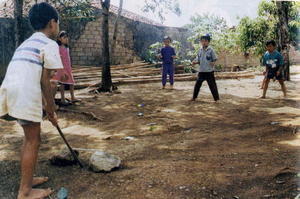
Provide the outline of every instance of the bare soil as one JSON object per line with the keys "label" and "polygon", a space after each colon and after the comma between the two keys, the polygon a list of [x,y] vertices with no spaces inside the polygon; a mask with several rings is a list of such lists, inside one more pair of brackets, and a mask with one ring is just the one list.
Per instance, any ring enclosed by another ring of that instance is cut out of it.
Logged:
{"label": "bare soil", "polygon": [[[238,80],[221,80],[217,82],[221,96],[219,104],[214,102],[205,83],[197,102],[189,102],[195,82],[177,82],[174,90],[160,90],[160,83],[120,86],[118,92],[107,94],[87,94],[87,90],[78,91],[78,95],[84,100],[80,104],[67,109],[91,112],[103,121],[92,120],[85,115],[59,112],[61,126],[72,146],[76,148],[99,149],[122,157],[122,168],[109,173],[94,173],[86,169],[81,169],[77,166],[57,167],[50,165],[48,159],[64,147],[64,143],[49,122],[43,122],[42,143],[37,171],[37,176],[50,176],[50,181],[40,187],[50,187],[57,190],[62,187],[68,189],[70,199],[208,199],[229,199],[233,198],[248,199],[270,198],[281,199],[295,198],[299,191],[298,185],[300,133],[297,129],[300,121],[299,91],[300,76],[297,72],[300,68],[294,67],[293,81],[287,83],[289,94],[288,99],[283,99],[279,84],[272,83],[268,92],[269,99],[258,99],[261,93],[259,86],[261,78]],[[19,181],[19,150],[22,143],[22,130],[16,123],[0,121],[0,199],[15,199]],[[81,151],[81,158],[87,166],[90,152]],[[133,140],[121,139],[131,135]],[[143,116],[137,115],[143,112]]]}

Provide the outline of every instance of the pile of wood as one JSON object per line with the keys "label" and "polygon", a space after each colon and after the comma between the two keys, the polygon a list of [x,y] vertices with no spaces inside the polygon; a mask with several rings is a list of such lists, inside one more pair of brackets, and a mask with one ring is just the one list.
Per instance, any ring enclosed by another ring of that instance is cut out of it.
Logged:
{"label": "pile of wood", "polygon": [[[152,64],[141,62],[131,64],[111,66],[111,71],[112,75],[113,83],[117,85],[124,84],[129,84],[148,83],[157,82],[161,81],[161,68],[156,64]],[[76,88],[79,89],[96,86],[98,86],[101,80],[101,73],[102,69],[101,67],[75,66],[73,69],[74,76],[76,83]],[[229,79],[250,78],[254,78],[254,74],[250,72],[245,71],[243,72],[226,72],[216,73],[216,79]],[[184,73],[184,66],[181,65],[176,67],[175,81],[193,81],[197,78],[195,73]]]}

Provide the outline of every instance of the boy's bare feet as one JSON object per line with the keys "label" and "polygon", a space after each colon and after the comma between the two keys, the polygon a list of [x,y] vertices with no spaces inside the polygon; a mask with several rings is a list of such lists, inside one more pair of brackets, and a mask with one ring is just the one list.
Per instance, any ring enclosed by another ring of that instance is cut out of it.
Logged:
{"label": "boy's bare feet", "polygon": [[19,199],[43,199],[47,197],[53,193],[54,191],[49,188],[50,189],[30,189],[32,190],[28,193],[19,193],[18,198]]}
{"label": "boy's bare feet", "polygon": [[34,177],[33,179],[32,186],[34,187],[42,184],[47,182],[49,179],[48,177]]}
{"label": "boy's bare feet", "polygon": [[165,86],[163,86],[162,89],[165,89]]}
{"label": "boy's bare feet", "polygon": [[197,99],[193,98],[189,101],[193,102],[196,101],[196,100]]}
{"label": "boy's bare feet", "polygon": [[174,89],[173,85],[171,85],[170,88],[172,91]]}
{"label": "boy's bare feet", "polygon": [[260,99],[266,99],[266,96],[261,96]]}

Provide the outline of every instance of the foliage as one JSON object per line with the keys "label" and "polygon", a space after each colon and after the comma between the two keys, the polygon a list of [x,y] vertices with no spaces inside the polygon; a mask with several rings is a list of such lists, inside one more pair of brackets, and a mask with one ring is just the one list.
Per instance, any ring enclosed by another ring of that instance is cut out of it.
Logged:
{"label": "foliage", "polygon": [[205,34],[209,34],[212,36],[212,40],[210,44],[216,51],[217,53],[222,52],[235,52],[239,50],[238,46],[236,41],[238,36],[235,28],[229,28],[224,18],[214,15],[205,14],[201,15],[197,14],[191,18],[191,23],[185,26],[190,31],[192,36],[187,39],[192,45],[194,47],[187,52],[187,58],[191,60],[195,59],[199,50],[201,47],[200,41],[200,37]]}
{"label": "foliage", "polygon": [[91,5],[92,1],[90,0],[71,0],[73,1],[67,0],[50,0],[51,3],[55,5],[59,12],[61,18],[82,18],[86,19],[87,18],[91,18],[95,17],[95,10]]}
{"label": "foliage", "polygon": [[[164,45],[162,42],[157,42],[151,45],[150,45],[146,53],[145,60],[146,61],[150,63],[158,63],[162,60],[159,57],[161,49],[165,46]],[[175,64],[181,64],[182,59],[181,52],[182,46],[180,42],[178,41],[173,40],[170,46],[172,46],[175,50],[177,58],[175,61]]]}
{"label": "foliage", "polygon": [[[238,44],[240,45],[243,52],[254,52],[255,54],[260,55],[265,51],[265,47],[264,43],[269,39],[273,39],[277,40],[277,36],[278,18],[278,13],[275,1],[269,1],[264,0],[259,4],[258,13],[258,17],[254,19],[247,17],[242,18],[238,26],[239,35],[238,38]],[[289,14],[290,21],[289,22],[289,27],[290,39],[294,45],[300,42],[299,36],[298,32],[300,27],[300,23],[299,10],[300,6],[299,2],[295,3],[291,3]]]}
{"label": "foliage", "polygon": [[155,14],[160,18],[161,22],[165,21],[165,19],[164,15],[168,13],[168,11],[173,13],[180,17],[181,13],[181,10],[179,5],[178,0],[145,0],[145,4],[143,8],[143,11],[146,12],[151,12]]}
{"label": "foliage", "polygon": [[242,18],[238,26],[238,43],[241,48],[242,52],[247,53],[253,53],[257,55],[260,55],[264,53],[265,49],[265,42],[268,40],[276,38],[276,21],[272,20],[269,20],[262,17],[258,17],[255,19],[250,19],[249,17],[245,17],[243,18]]}
{"label": "foliage", "polygon": [[163,43],[159,42],[157,42],[153,44],[149,46],[149,47],[146,53],[145,60],[146,62],[153,63],[158,63],[160,61],[158,57],[160,53],[161,48],[163,47]]}
{"label": "foliage", "polygon": [[204,14],[202,15],[196,14],[195,16],[191,17],[191,23],[185,26],[185,27],[193,32],[201,33],[202,34],[206,33],[213,34],[220,34],[225,30],[228,28],[227,24],[225,19],[217,16],[215,15]]}

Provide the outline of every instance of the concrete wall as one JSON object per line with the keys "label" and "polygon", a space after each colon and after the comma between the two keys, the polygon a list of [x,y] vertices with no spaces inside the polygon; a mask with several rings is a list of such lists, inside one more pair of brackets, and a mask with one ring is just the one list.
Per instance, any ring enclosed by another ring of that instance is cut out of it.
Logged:
{"label": "concrete wall", "polygon": [[259,66],[260,64],[260,58],[255,56],[250,55],[247,57],[242,54],[231,54],[224,52],[223,53],[219,53],[218,57],[218,61],[215,63],[218,65],[222,65],[222,68],[227,70],[225,71],[232,70],[230,69],[234,66],[239,66],[245,68],[251,66]]}

